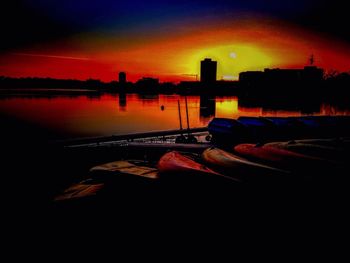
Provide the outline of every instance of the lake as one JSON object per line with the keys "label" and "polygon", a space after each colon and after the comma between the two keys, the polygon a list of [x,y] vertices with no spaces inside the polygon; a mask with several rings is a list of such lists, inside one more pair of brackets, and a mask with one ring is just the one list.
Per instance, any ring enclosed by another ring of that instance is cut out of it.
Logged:
{"label": "lake", "polygon": [[[182,122],[183,127],[187,127],[186,116],[185,97],[177,95],[148,95],[128,94],[124,95],[112,94],[106,94],[99,96],[86,95],[56,96],[41,96],[26,94],[0,95],[0,115],[7,120],[14,120],[25,125],[20,127],[35,127],[47,131],[51,138],[65,138],[88,137],[153,131],[175,129],[179,129],[179,122],[178,101],[180,103]],[[242,99],[235,96],[219,97],[187,96],[189,123],[191,128],[206,126],[214,117],[235,118],[242,116],[287,116],[316,115],[350,115],[349,109],[328,103],[305,101],[301,103],[296,102],[284,103],[279,103]]]}

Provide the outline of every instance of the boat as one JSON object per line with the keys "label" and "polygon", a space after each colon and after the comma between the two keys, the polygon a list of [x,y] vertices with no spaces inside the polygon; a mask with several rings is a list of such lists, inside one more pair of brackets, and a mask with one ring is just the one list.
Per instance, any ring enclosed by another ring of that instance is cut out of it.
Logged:
{"label": "boat", "polygon": [[333,147],[341,149],[349,149],[350,147],[350,139],[348,138],[336,137],[338,138],[322,139],[309,139],[297,140],[293,140],[297,143],[310,144]]}
{"label": "boat", "polygon": [[88,205],[101,203],[111,203],[120,204],[120,200],[124,198],[134,198],[135,194],[149,196],[157,191],[159,184],[158,170],[156,168],[149,166],[145,162],[137,160],[122,160],[103,164],[96,166],[90,169],[87,175],[88,179],[84,180],[80,183],[74,184],[68,188],[60,195],[53,200],[58,201],[71,201],[69,202],[58,202],[68,206],[72,205],[81,204],[82,201]]}
{"label": "boat", "polygon": [[234,119],[222,118],[214,118],[208,125],[208,130],[209,132],[212,136],[212,142],[221,144],[222,143],[224,144],[228,142],[238,142],[245,139],[247,136],[246,127],[241,123]]}
{"label": "boat", "polygon": [[250,117],[242,116],[237,119],[237,121],[246,127],[246,131],[251,142],[252,141],[259,141],[259,142],[267,140],[272,137],[272,138],[277,136],[278,135],[276,127],[273,122],[265,118],[259,117]]}
{"label": "boat", "polygon": [[145,162],[136,160],[129,160],[127,161],[121,160],[117,161],[111,162],[96,166],[90,169],[90,173],[93,178],[97,180],[103,180],[101,181],[112,180],[140,180],[142,179],[148,181],[158,180],[158,171],[155,167],[146,166]]}
{"label": "boat", "polygon": [[219,173],[194,160],[193,155],[186,154],[175,151],[171,151],[162,156],[159,161],[157,166],[162,177],[160,178],[164,179],[169,178],[177,180],[185,179],[186,180],[191,181],[191,179],[200,181],[205,178],[214,180],[216,179],[220,180],[220,179],[228,181],[238,181],[237,179],[231,178],[226,177]]}
{"label": "boat", "polygon": [[68,188],[60,195],[55,198],[54,201],[58,202],[65,201],[74,201],[78,200],[80,201],[90,199],[94,197],[99,193],[100,193],[105,186],[104,183],[98,183],[94,181],[91,179],[86,179],[88,180],[84,180],[79,183],[74,184]]}
{"label": "boat", "polygon": [[346,153],[343,149],[331,146],[320,145],[318,144],[307,143],[304,141],[299,142],[294,140],[290,141],[284,142],[275,142],[267,143],[266,146],[268,146],[286,150],[306,155],[311,157],[324,159],[322,160],[326,161],[330,161],[335,163],[344,161],[347,157]]}
{"label": "boat", "polygon": [[305,133],[305,125],[301,122],[300,122],[294,117],[265,117],[265,119],[271,122],[274,126],[274,135],[273,140],[285,140],[299,138],[303,138],[306,136]]}
{"label": "boat", "polygon": [[312,116],[290,117],[254,117],[242,116],[237,119],[214,118],[208,125],[208,131],[212,136],[214,141],[218,142],[223,146],[228,142],[237,144],[242,143],[253,143],[273,141],[284,140],[309,139],[316,138],[331,138],[343,136],[348,137],[350,133],[350,116]]}
{"label": "boat", "polygon": [[266,179],[278,176],[284,176],[289,174],[289,172],[284,170],[251,161],[231,153],[218,148],[213,147],[208,149],[203,152],[202,157],[206,164],[210,165],[210,167],[214,167],[224,174],[243,181],[248,181],[255,180]]}
{"label": "boat", "polygon": [[284,149],[262,144],[240,144],[234,147],[234,151],[241,156],[243,156],[248,159],[260,162],[277,167],[288,170],[292,171],[296,171],[305,170],[306,167],[312,167],[320,164],[323,160],[318,158],[295,152]]}

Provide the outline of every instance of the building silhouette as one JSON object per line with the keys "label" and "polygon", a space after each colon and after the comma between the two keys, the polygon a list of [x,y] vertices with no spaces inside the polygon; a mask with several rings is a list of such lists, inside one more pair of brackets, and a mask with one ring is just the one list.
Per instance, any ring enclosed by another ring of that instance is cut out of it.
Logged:
{"label": "building silhouette", "polygon": [[119,83],[121,84],[125,84],[126,82],[126,73],[124,72],[119,72]]}
{"label": "building silhouette", "polygon": [[239,75],[239,82],[245,86],[250,86],[265,85],[274,86],[279,85],[288,86],[300,84],[305,84],[303,85],[319,83],[323,80],[324,70],[315,66],[306,66],[302,69],[281,69],[277,68],[273,69],[268,69],[268,68],[263,71],[253,71],[241,72]]}
{"label": "building silhouette", "polygon": [[217,68],[217,62],[212,60],[208,58],[207,58],[202,61],[201,61],[200,80],[203,83],[214,83],[216,82]]}
{"label": "building silhouette", "polygon": [[143,78],[137,81],[136,83],[136,87],[142,90],[148,90],[157,89],[159,86],[159,79],[155,78],[147,77],[143,77]]}

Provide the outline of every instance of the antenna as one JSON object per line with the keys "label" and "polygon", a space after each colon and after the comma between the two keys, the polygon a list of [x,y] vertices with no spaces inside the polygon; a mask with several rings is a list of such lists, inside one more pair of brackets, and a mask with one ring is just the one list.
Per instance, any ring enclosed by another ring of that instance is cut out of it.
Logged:
{"label": "antenna", "polygon": [[309,59],[309,62],[310,66],[313,66],[315,61],[314,56],[312,53]]}

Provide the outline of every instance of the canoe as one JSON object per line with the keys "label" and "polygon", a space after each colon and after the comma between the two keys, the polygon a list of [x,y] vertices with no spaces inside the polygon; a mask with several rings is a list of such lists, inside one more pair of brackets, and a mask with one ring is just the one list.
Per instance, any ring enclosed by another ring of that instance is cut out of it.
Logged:
{"label": "canoe", "polygon": [[155,152],[162,152],[164,153],[168,151],[181,151],[198,153],[202,153],[203,151],[211,146],[209,143],[195,143],[197,144],[189,143],[157,143],[151,142],[153,143],[135,142],[130,142],[124,147],[129,151],[134,151]]}
{"label": "canoe", "polygon": [[90,179],[81,182],[73,185],[66,189],[61,195],[58,196],[53,200],[58,201],[63,201],[80,200],[89,198],[97,195],[104,188],[104,184],[102,183],[97,183]]}
{"label": "canoe", "polygon": [[343,136],[348,136],[350,131],[350,120],[349,116],[305,116],[301,117],[295,117],[296,120],[301,123],[305,126],[305,134],[310,137],[317,138],[317,137],[324,138],[329,138]]}
{"label": "canoe", "polygon": [[146,166],[144,162],[135,160],[130,160],[126,161],[117,161],[104,164],[96,166],[90,169],[90,172],[94,179],[99,179],[103,180],[108,179],[117,179],[119,174],[119,178],[123,177],[124,178],[144,179],[149,180],[154,180],[158,179],[158,170],[152,167]]}
{"label": "canoe", "polygon": [[303,169],[305,169],[305,166],[311,166],[319,164],[322,160],[303,154],[267,145],[253,144],[241,144],[234,147],[234,151],[241,156],[243,156],[250,160],[255,160],[259,162],[265,163],[279,168],[293,171]]}
{"label": "canoe", "polygon": [[228,142],[241,143],[248,143],[260,142],[284,140],[314,138],[329,138],[343,136],[349,136],[350,132],[350,116],[313,116],[291,117],[254,117],[240,116],[237,120],[233,119],[215,118],[209,123],[208,128],[209,133],[212,134],[214,141],[218,141],[222,147]]}
{"label": "canoe", "polygon": [[126,197],[130,198],[134,193],[141,195],[145,193],[148,194],[156,189],[158,185],[158,170],[152,167],[146,166],[144,161],[131,160],[126,161],[116,161],[96,166],[90,169],[89,174],[89,179],[83,181],[77,184],[72,185],[59,196],[54,199],[56,201],[75,201],[73,202],[64,202],[64,204],[71,204],[75,205],[77,200],[79,204],[83,201],[90,205],[93,203],[102,202],[113,202]]}
{"label": "canoe", "polygon": [[241,116],[236,120],[240,123],[248,127],[261,127],[265,128],[266,127],[273,127],[274,124],[268,119],[264,117],[253,117],[245,116]]}
{"label": "canoe", "polygon": [[245,127],[239,122],[238,121],[234,119],[224,118],[214,118],[213,120],[209,122],[208,126],[208,130],[211,134],[230,135],[231,137],[232,133],[234,133],[238,132],[243,131]]}
{"label": "canoe", "polygon": [[293,140],[297,143],[306,144],[311,144],[323,146],[334,147],[340,149],[349,149],[350,147],[350,139],[348,138],[332,138],[328,139],[309,139],[297,140]]}
{"label": "canoe", "polygon": [[157,166],[160,174],[165,175],[174,175],[178,178],[183,177],[187,179],[191,179],[188,175],[199,175],[200,177],[207,176],[229,180],[234,180],[231,178],[227,178],[221,174],[215,171],[196,161],[189,156],[176,151],[171,151],[162,156],[159,161]]}
{"label": "canoe", "polygon": [[276,137],[278,135],[277,132],[276,127],[272,122],[265,118],[261,117],[251,117],[241,116],[236,120],[244,126],[251,142],[260,141],[264,141],[268,139]]}
{"label": "canoe", "polygon": [[159,170],[160,173],[179,173],[183,172],[192,173],[198,173],[214,175],[218,175],[220,174],[216,172],[197,162],[188,156],[186,156],[176,151],[172,151],[163,155],[160,159],[157,166]]}
{"label": "canoe", "polygon": [[305,125],[297,120],[295,117],[266,117],[265,119],[271,122],[275,127],[275,136],[271,139],[276,140],[286,140],[290,139],[301,138],[305,136]]}
{"label": "canoe", "polygon": [[208,127],[208,131],[212,136],[213,142],[221,144],[225,144],[229,142],[235,143],[240,141],[245,140],[248,135],[246,127],[235,119],[221,118],[214,118],[213,120],[209,122]]}
{"label": "canoe", "polygon": [[255,162],[250,161],[246,159],[220,149],[216,148],[209,148],[203,152],[202,157],[206,164],[215,167],[227,175],[243,180],[259,179],[263,175],[267,175],[273,177],[277,175],[280,176],[289,174],[289,172],[273,167],[262,164]]}
{"label": "canoe", "polygon": [[268,146],[286,150],[302,154],[307,155],[311,157],[320,158],[326,160],[332,161],[339,162],[343,160],[347,157],[344,150],[334,147],[314,144],[308,143],[300,143],[296,141],[289,141],[287,142],[277,142],[267,143],[266,145]]}
{"label": "canoe", "polygon": [[[265,119],[269,121],[274,125],[278,127],[290,127],[288,128],[295,126],[302,125],[294,118],[296,117],[265,117]],[[262,116],[261,118],[263,118]]]}

